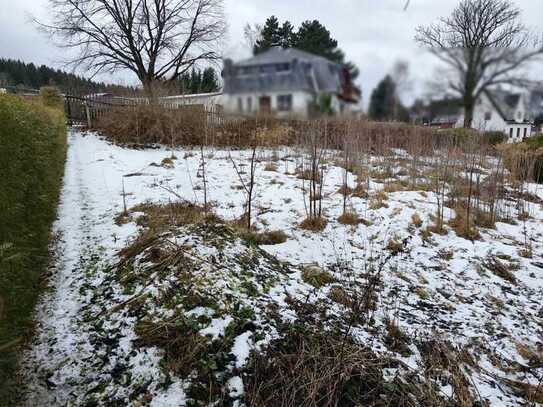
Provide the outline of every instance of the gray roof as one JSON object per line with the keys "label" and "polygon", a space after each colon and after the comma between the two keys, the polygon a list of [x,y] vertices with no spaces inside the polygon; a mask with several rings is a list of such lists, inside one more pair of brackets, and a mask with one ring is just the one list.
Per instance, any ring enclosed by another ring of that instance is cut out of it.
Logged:
{"label": "gray roof", "polygon": [[[252,58],[235,63],[226,60],[223,73],[224,81],[224,93],[243,93],[281,91],[306,91],[316,94],[321,92],[342,93],[342,66],[325,58],[292,48],[274,47]],[[280,64],[289,64],[290,69],[285,71],[278,71],[273,68]],[[250,72],[252,67],[254,71]]]}
{"label": "gray roof", "polygon": [[543,88],[533,90],[530,96],[530,104],[529,109],[531,113],[532,117],[536,118],[537,117],[543,115]]}
{"label": "gray roof", "polygon": [[488,90],[485,92],[491,102],[505,121],[515,121],[515,112],[521,98],[521,93],[513,93],[506,91],[502,89],[494,89],[492,90]]}
{"label": "gray roof", "polygon": [[235,64],[237,66],[256,66],[268,64],[285,63],[289,63],[296,59],[300,61],[317,61],[321,63],[338,65],[323,57],[293,48],[284,48],[275,46],[251,58],[240,61]]}

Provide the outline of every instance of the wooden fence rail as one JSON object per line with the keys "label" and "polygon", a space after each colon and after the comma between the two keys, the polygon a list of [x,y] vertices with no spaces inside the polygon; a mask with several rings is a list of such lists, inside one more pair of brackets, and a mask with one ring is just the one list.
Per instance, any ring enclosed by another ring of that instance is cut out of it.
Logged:
{"label": "wooden fence rail", "polygon": [[[68,124],[73,125],[77,124],[86,126],[90,128],[96,123],[96,120],[114,109],[123,108],[134,108],[141,105],[145,105],[149,103],[148,99],[144,98],[127,98],[114,96],[94,95],[86,96],[64,95],[65,114],[68,120]],[[211,125],[218,125],[222,123],[224,119],[222,108],[220,105],[187,104],[185,105],[172,104],[159,102],[162,107],[168,109],[178,111],[180,115],[187,114],[191,114],[195,109],[203,111],[207,116],[208,123]]]}

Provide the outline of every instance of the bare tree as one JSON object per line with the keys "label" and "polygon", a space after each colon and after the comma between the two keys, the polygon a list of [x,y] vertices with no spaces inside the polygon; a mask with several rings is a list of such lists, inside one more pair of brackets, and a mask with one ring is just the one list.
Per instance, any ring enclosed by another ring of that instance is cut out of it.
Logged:
{"label": "bare tree", "polygon": [[406,93],[410,92],[412,88],[412,83],[410,79],[409,64],[407,61],[401,60],[397,60],[394,64],[391,72],[391,76],[395,84],[394,106],[393,108],[394,112],[393,114],[394,120],[399,120],[399,110],[401,106],[401,102],[402,96]]}
{"label": "bare tree", "polygon": [[174,81],[199,62],[217,60],[221,58],[219,52],[220,42],[225,30],[222,0],[49,0],[49,8],[52,12],[51,21],[47,23],[37,21],[40,27],[57,39],[61,47],[76,50],[78,54],[68,62],[75,67],[84,67],[94,74],[101,72],[113,72],[120,69],[125,69],[135,73],[148,93],[152,95],[153,83],[163,81]]}
{"label": "bare tree", "polygon": [[462,97],[465,112],[464,117],[464,127],[470,128],[473,120],[473,112],[476,102],[481,94],[490,87],[503,84],[521,85],[526,83],[526,76],[520,71],[543,53],[543,48],[540,40],[536,40],[533,35],[520,20],[520,10],[509,0],[463,0],[455,9],[451,16],[440,19],[439,23],[417,27],[416,42],[429,48],[431,52],[452,69],[448,86]]}
{"label": "bare tree", "polygon": [[262,35],[262,29],[263,29],[262,25],[257,23],[253,24],[247,23],[244,27],[244,44],[249,50],[252,53],[257,42],[261,39]]}

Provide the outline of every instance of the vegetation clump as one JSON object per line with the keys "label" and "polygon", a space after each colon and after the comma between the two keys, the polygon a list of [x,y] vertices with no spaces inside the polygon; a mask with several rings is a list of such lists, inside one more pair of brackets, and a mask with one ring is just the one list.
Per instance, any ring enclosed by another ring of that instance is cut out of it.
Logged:
{"label": "vegetation clump", "polygon": [[357,213],[352,211],[347,211],[338,217],[338,222],[344,225],[349,225],[353,226],[357,225],[361,222]]}
{"label": "vegetation clump", "polygon": [[11,387],[16,360],[16,348],[23,343],[31,326],[31,315],[42,286],[49,256],[48,248],[52,224],[56,216],[66,153],[66,126],[63,112],[40,101],[26,101],[16,96],[0,94],[0,200],[0,245],[1,249],[0,260],[0,307],[2,311],[0,326],[0,400],[11,400],[16,388]]}
{"label": "vegetation clump", "polygon": [[280,230],[273,230],[271,231],[260,232],[248,231],[241,231],[240,233],[241,237],[245,239],[248,242],[255,245],[275,245],[283,243],[287,241],[288,235],[284,232]]}
{"label": "vegetation clump", "polygon": [[303,281],[311,285],[316,288],[321,288],[335,281],[334,277],[329,273],[323,270],[319,266],[313,265],[307,266],[302,270],[302,277]]}
{"label": "vegetation clump", "polygon": [[314,232],[318,232],[323,231],[326,227],[328,223],[328,221],[323,217],[307,217],[307,218],[303,220],[299,226],[303,229]]}

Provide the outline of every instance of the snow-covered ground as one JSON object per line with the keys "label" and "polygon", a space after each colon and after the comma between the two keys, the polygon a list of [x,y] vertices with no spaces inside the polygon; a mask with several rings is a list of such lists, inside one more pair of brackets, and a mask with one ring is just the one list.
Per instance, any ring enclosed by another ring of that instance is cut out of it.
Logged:
{"label": "snow-covered ground", "polygon": [[[387,259],[382,271],[383,284],[373,322],[379,328],[392,320],[410,338],[442,338],[478,357],[470,378],[479,398],[497,406],[526,403],[515,389],[504,384],[502,379],[531,384],[536,389],[543,376],[543,209],[538,203],[528,203],[530,218],[516,224],[497,223],[496,229],[480,229],[481,239],[472,241],[459,237],[452,231],[424,239],[420,234],[437,208],[432,192],[401,191],[388,194],[387,207],[369,209],[367,199],[351,197],[348,205],[366,221],[356,226],[343,225],[336,221],[342,212],[343,197],[338,191],[342,184],[343,169],[329,164],[324,182],[323,207],[329,223],[323,232],[306,232],[297,225],[306,217],[301,180],[294,174],[299,160],[291,149],[277,150],[276,171],[265,171],[271,151],[260,151],[257,169],[254,223],[261,230],[282,230],[289,236],[285,243],[261,247],[267,252],[301,269],[308,264],[317,264],[349,293],[357,291],[356,284],[369,265]],[[54,405],[79,404],[105,388],[109,397],[128,401],[130,386],[123,382],[125,372],[129,370],[132,382],[146,383],[146,402],[159,406],[184,405],[188,383],[178,377],[164,379],[160,348],[135,346],[134,318],[127,314],[120,318],[109,318],[101,325],[108,338],[95,334],[96,322],[107,308],[130,298],[111,278],[111,271],[118,260],[117,253],[136,238],[140,229],[134,221],[119,225],[114,221],[123,210],[124,199],[128,208],[144,202],[173,202],[181,198],[203,204],[203,181],[199,150],[174,150],[173,166],[160,164],[173,153],[167,149],[129,150],[111,144],[95,135],[71,131],[65,181],[56,229],[61,237],[50,291],[43,298],[38,308],[38,330],[33,346],[26,356],[28,405]],[[239,164],[247,163],[251,152],[208,149],[205,153],[207,196],[216,214],[227,221],[238,218],[243,214],[244,192],[229,155]],[[332,285],[316,289],[304,282],[299,271],[278,280],[268,293],[274,302],[284,305],[285,295],[313,302],[331,298]],[[421,353],[412,342],[407,356],[387,348],[385,339],[370,333],[376,331],[360,324],[351,330],[357,341],[382,354],[392,354],[414,369],[420,368]],[[244,332],[235,338],[231,351],[234,357],[232,372],[242,369],[255,343],[254,333]],[[490,254],[512,269],[517,283],[513,284],[483,267]],[[210,316],[210,324],[199,333],[219,338],[231,321],[231,315]],[[234,375],[228,381],[233,399],[243,394],[242,376]],[[391,239],[403,243],[402,251],[391,257],[386,247]],[[331,303],[329,313],[339,315],[346,313],[340,304]],[[534,256],[526,258],[521,256],[528,237]],[[542,186],[530,185],[529,190],[543,199]],[[416,212],[422,220],[422,227],[412,226],[412,217]],[[372,181],[370,194],[382,188],[382,184]],[[195,239],[204,256],[209,248]],[[349,174],[349,182],[354,188],[356,176]],[[539,355],[539,361],[528,360],[529,355]],[[108,351],[116,357],[102,358]]]}

